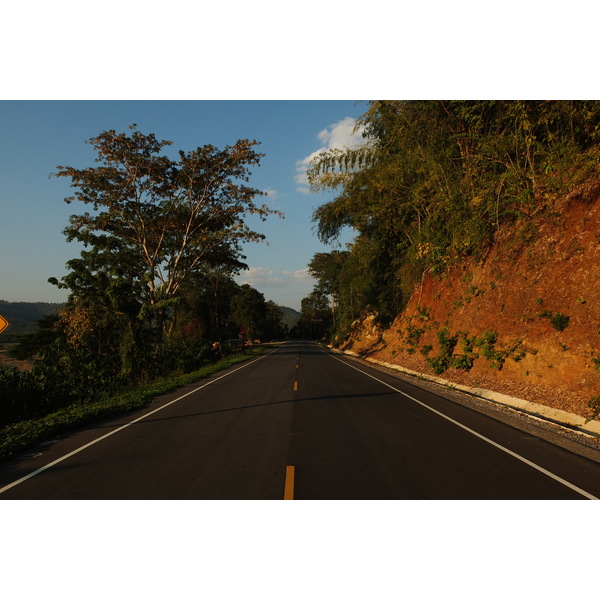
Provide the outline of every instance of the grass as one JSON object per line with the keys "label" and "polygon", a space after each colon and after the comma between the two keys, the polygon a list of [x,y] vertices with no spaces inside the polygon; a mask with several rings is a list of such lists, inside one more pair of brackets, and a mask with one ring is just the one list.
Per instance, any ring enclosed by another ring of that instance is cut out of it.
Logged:
{"label": "grass", "polygon": [[66,432],[76,427],[147,406],[155,397],[168,393],[180,387],[206,378],[215,373],[260,355],[271,348],[263,347],[227,357],[217,362],[190,373],[157,380],[151,383],[124,391],[114,396],[93,402],[71,405],[39,418],[11,424],[0,430],[0,460],[6,460],[14,457],[26,449],[52,437]]}

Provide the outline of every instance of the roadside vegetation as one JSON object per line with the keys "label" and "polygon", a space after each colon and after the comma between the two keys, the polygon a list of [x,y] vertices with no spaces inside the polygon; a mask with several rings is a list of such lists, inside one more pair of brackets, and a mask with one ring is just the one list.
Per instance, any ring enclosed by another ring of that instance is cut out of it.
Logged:
{"label": "roadside vegetation", "polygon": [[54,176],[69,178],[74,194],[65,201],[87,207],[87,211],[73,214],[64,232],[68,240],[82,242],[85,250],[68,262],[69,273],[60,281],[52,277],[49,282],[69,292],[68,302],[55,313],[40,318],[36,330],[20,337],[10,353],[16,359],[32,361],[31,372],[0,367],[0,426],[3,440],[0,456],[10,455],[18,447],[75,424],[140,406],[154,395],[253,355],[240,352],[240,340],[279,340],[286,335],[281,309],[251,286],[235,284],[233,277],[245,268],[242,244],[263,241],[265,237],[247,227],[246,217],[253,214],[264,220],[278,213],[254,200],[264,193],[247,185],[253,167],[258,167],[263,155],[256,152],[257,141],[241,140],[220,150],[209,144],[189,152],[179,151],[175,160],[162,151],[172,143],[157,140],[153,134],[142,134],[134,124],[126,134],[107,130],[89,141],[97,152],[96,166],[82,169],[59,165]]}
{"label": "roadside vegetation", "polygon": [[[72,403],[46,414],[40,410],[39,416],[23,420],[17,420],[0,428],[0,460],[5,460],[15,456],[27,448],[85,424],[141,408],[149,404],[156,397],[170,392],[182,386],[199,381],[234,365],[256,357],[272,348],[266,345],[233,354],[190,373],[182,375],[160,378],[148,384],[135,386],[114,395],[107,394],[97,396],[94,400]],[[17,369],[13,369],[13,377]],[[2,375],[6,376],[6,369]]]}
{"label": "roadside vegetation", "polygon": [[[530,238],[535,235],[535,217],[551,211],[553,200],[600,175],[600,101],[373,101],[358,122],[366,142],[362,148],[329,151],[316,156],[308,173],[313,190],[335,190],[337,197],[315,209],[314,218],[321,241],[333,244],[345,228],[350,227],[356,235],[347,248],[316,254],[308,266],[318,285],[306,300],[305,320],[316,314],[330,339],[342,339],[350,332],[351,324],[365,312],[375,313],[383,324],[391,322],[406,305],[415,286],[427,274],[442,276],[452,265],[466,257],[483,257],[492,243],[495,233],[503,226],[514,227]],[[560,331],[568,325],[567,315],[552,315],[553,326]]]}

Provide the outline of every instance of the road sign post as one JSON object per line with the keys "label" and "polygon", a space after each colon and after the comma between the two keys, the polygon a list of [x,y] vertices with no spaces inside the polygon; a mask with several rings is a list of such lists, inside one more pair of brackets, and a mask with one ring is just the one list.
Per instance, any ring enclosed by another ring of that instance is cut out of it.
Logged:
{"label": "road sign post", "polygon": [[2,333],[9,325],[8,320],[7,322],[5,318],[0,315],[0,333]]}

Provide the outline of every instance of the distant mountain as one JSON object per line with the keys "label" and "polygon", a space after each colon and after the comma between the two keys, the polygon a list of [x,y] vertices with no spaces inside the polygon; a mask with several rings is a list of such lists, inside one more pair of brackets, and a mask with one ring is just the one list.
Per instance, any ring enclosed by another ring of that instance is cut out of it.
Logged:
{"label": "distant mountain", "polygon": [[0,300],[0,315],[8,321],[9,327],[0,335],[2,340],[7,342],[7,338],[25,334],[32,333],[36,330],[36,322],[48,314],[56,313],[65,305],[60,303],[28,302],[9,302],[4,300]]}
{"label": "distant mountain", "polygon": [[282,324],[290,329],[294,327],[298,323],[301,313],[291,308],[283,306],[279,306],[279,308],[282,312],[283,316],[281,320]]}

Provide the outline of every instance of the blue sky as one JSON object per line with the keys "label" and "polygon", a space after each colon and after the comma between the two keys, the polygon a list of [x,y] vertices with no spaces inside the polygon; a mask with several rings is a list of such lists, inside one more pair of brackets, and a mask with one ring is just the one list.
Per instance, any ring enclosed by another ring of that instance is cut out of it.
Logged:
{"label": "blue sky", "polygon": [[315,207],[331,198],[331,194],[312,194],[303,180],[303,166],[316,151],[333,146],[351,145],[354,120],[367,110],[367,102],[339,101],[0,101],[0,299],[11,301],[36,301],[59,302],[66,299],[66,293],[47,283],[48,277],[65,275],[65,261],[78,255],[81,247],[67,242],[62,233],[70,214],[84,211],[77,203],[67,205],[64,200],[70,193],[68,180],[49,176],[60,165],[83,167],[94,165],[95,153],[86,140],[107,129],[126,131],[130,124],[137,123],[140,130],[174,142],[172,150],[190,150],[207,143],[220,147],[245,138],[261,141],[259,149],[265,156],[251,178],[251,185],[268,193],[268,197],[257,199],[286,214],[283,220],[273,216],[265,223],[251,221],[252,225],[267,236],[268,244],[252,244],[244,247],[249,269],[236,280],[249,283],[279,304],[299,309],[301,299],[311,291],[313,282],[306,272],[307,263],[316,252],[329,249],[318,241],[311,219]]}

